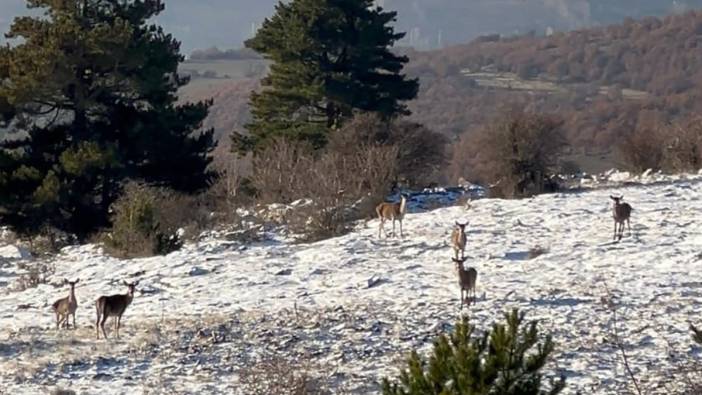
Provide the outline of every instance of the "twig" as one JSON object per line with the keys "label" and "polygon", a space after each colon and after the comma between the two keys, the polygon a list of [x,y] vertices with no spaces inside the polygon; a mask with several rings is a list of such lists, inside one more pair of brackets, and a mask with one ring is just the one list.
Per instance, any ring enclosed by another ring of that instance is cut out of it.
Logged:
{"label": "twig", "polygon": [[639,395],[642,395],[642,392],[640,388],[637,380],[629,364],[627,355],[623,344],[621,340],[619,335],[617,313],[617,309],[613,296],[610,291],[605,281],[603,281],[604,286],[607,293],[608,299],[608,306],[612,312],[613,320],[615,343],[619,349],[622,355],[625,368],[633,383],[636,390]]}

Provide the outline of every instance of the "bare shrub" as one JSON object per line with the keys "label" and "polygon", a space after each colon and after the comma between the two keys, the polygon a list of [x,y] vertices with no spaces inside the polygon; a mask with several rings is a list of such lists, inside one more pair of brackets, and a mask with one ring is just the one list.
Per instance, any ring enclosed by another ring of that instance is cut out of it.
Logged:
{"label": "bare shrub", "polygon": [[255,395],[267,395],[271,394],[290,395],[320,395],[332,393],[319,378],[315,378],[311,373],[312,368],[310,363],[304,363],[289,361],[282,358],[269,358],[239,372],[241,386],[244,393]]}
{"label": "bare shrub", "polygon": [[302,205],[292,212],[290,227],[293,232],[303,235],[303,240],[310,241],[341,235],[347,232],[352,221],[372,214],[374,206],[383,199],[389,185],[396,175],[394,158],[397,154],[397,147],[367,145],[361,147],[354,153],[341,154],[336,152],[325,152],[318,158],[307,157],[302,162],[299,192],[307,191],[308,204]]}
{"label": "bare shrub", "polygon": [[489,126],[481,131],[477,137],[477,144],[480,148],[478,155],[482,158],[481,178],[494,186],[491,192],[494,196],[511,198],[531,195],[544,192],[548,176],[554,172],[558,157],[566,143],[561,128],[561,121],[546,115],[522,112],[509,112],[496,120]]}
{"label": "bare shrub", "polygon": [[252,155],[243,156],[238,153],[231,151],[231,144],[220,142],[217,148],[214,152],[213,164],[212,165],[218,176],[205,195],[207,206],[222,216],[221,220],[231,222],[233,213],[239,205],[250,203],[251,194],[247,185],[247,181],[252,174]]}
{"label": "bare shrub", "polygon": [[39,285],[48,283],[48,278],[55,273],[55,266],[47,262],[35,261],[28,262],[22,262],[18,263],[18,268],[27,271],[18,277],[14,288],[16,292],[21,292],[27,289],[36,287]]}
{"label": "bare shrub", "polygon": [[253,173],[251,177],[251,184],[256,194],[259,203],[288,203],[305,195],[299,188],[304,182],[305,175],[301,174],[301,170],[312,158],[312,148],[305,143],[281,139],[277,139],[255,156],[253,160]]}
{"label": "bare shrub", "polygon": [[[287,216],[290,230],[307,240],[317,240],[345,233],[353,220],[372,214],[374,205],[384,197],[396,176],[398,148],[392,145],[365,143],[349,146],[337,142],[343,139],[342,132],[337,132],[329,139],[335,143],[323,152],[313,152],[311,147],[302,143],[276,140],[253,159],[252,185],[257,191],[260,203],[289,203],[302,200]],[[344,147],[337,150],[330,147]]]}
{"label": "bare shrub", "polygon": [[675,172],[696,171],[702,168],[702,117],[696,117],[680,123],[672,125],[667,128],[667,142],[665,146],[664,158],[667,169]]}
{"label": "bare shrub", "polygon": [[625,164],[632,170],[641,171],[648,169],[661,170],[672,172],[696,171],[702,168],[702,118],[695,117],[670,125],[636,129],[624,138],[618,145],[619,152]]}
{"label": "bare shrub", "polygon": [[332,152],[347,153],[361,147],[369,145],[397,146],[397,178],[407,180],[410,187],[423,186],[438,180],[446,163],[446,147],[449,140],[443,135],[433,131],[421,124],[407,121],[385,121],[373,114],[359,114],[347,123],[334,135],[330,138],[327,150]]}
{"label": "bare shrub", "polygon": [[651,127],[635,129],[624,138],[617,145],[617,149],[624,163],[629,169],[640,172],[649,169],[658,170],[662,168],[664,159],[665,133],[660,127]]}

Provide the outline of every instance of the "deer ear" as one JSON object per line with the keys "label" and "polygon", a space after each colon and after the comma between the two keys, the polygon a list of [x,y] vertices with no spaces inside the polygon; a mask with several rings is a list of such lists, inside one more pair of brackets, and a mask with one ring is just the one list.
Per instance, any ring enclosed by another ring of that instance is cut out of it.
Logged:
{"label": "deer ear", "polygon": [[137,286],[139,283],[139,281],[137,281],[133,283],[133,286]]}
{"label": "deer ear", "polygon": [[129,286],[130,284],[125,281],[127,280],[122,280],[122,282],[125,286]]}

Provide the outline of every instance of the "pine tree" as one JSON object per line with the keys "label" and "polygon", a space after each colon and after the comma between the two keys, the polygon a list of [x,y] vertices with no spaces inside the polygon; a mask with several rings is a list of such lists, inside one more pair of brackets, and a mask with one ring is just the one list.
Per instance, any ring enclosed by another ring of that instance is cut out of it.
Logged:
{"label": "pine tree", "polygon": [[248,127],[249,136],[239,136],[236,140],[238,148],[243,151],[259,148],[279,136],[311,142],[317,148],[322,147],[330,130],[339,127],[357,111],[372,112],[387,118],[409,113],[404,101],[415,99],[418,89],[418,80],[408,79],[400,73],[408,58],[393,54],[389,48],[405,34],[396,32],[389,24],[395,20],[396,13],[374,8],[372,0],[294,0],[277,4],[275,15],[265,21],[255,37],[245,43],[248,47],[262,54],[272,62],[269,74],[262,82],[264,90],[252,93],[251,102],[253,121]]}
{"label": "pine tree", "polygon": [[160,27],[146,22],[164,9],[163,0],[65,0],[28,0],[28,7],[44,10],[43,17],[19,17],[15,19],[7,36],[15,45],[0,48],[0,107],[5,119],[12,118],[10,139],[0,143],[0,221],[8,223],[21,232],[33,232],[46,225],[83,235],[108,224],[108,208],[119,194],[124,179],[132,178],[189,192],[205,187],[212,175],[207,170],[213,143],[211,131],[199,130],[212,102],[177,105],[176,91],[189,81],[177,75],[177,66],[183,60],[178,42]]}
{"label": "pine tree", "polygon": [[559,394],[565,386],[565,380],[551,381],[550,389],[542,389],[542,370],[554,348],[554,344],[549,335],[539,344],[539,336],[535,321],[524,325],[524,315],[515,310],[505,315],[506,324],[495,324],[490,332],[479,336],[474,335],[474,327],[470,325],[465,317],[457,323],[454,331],[450,336],[442,335],[435,341],[433,351],[429,358],[428,365],[416,352],[412,352],[408,362],[408,368],[400,373],[399,383],[392,383],[386,378],[383,382],[383,395],[390,395],[460,395],[486,395],[490,394],[511,395],[534,395]]}

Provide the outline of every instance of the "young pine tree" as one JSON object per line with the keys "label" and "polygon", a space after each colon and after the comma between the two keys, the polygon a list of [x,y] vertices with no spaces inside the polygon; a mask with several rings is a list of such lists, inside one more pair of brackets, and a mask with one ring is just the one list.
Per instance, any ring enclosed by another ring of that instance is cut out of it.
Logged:
{"label": "young pine tree", "polygon": [[272,62],[269,74],[262,82],[264,90],[252,93],[251,102],[253,121],[248,126],[249,136],[239,135],[235,142],[238,149],[244,151],[260,148],[278,136],[307,141],[317,148],[324,146],[329,131],[339,127],[357,111],[377,113],[386,119],[409,112],[403,102],[417,97],[418,80],[408,79],[400,73],[408,58],[394,55],[389,48],[405,34],[396,32],[389,24],[395,20],[396,13],[373,7],[373,0],[293,0],[277,4],[275,15],[265,21],[255,37],[245,43],[248,47],[262,54]]}
{"label": "young pine tree", "polygon": [[542,388],[542,370],[554,348],[554,344],[548,335],[540,344],[536,322],[524,324],[524,315],[515,310],[505,315],[507,324],[495,324],[490,332],[480,336],[474,336],[474,327],[470,325],[465,317],[457,323],[455,330],[450,336],[442,335],[435,341],[433,350],[427,363],[415,351],[410,356],[407,369],[401,372],[398,382],[393,383],[386,379],[383,382],[383,395],[486,395],[490,394],[511,395],[554,395],[560,393],[565,386],[564,378],[550,383],[550,389]]}
{"label": "young pine tree", "polygon": [[177,66],[182,60],[178,42],[160,27],[146,23],[164,9],[163,0],[64,0],[28,0],[28,7],[44,11],[44,16],[16,17],[7,36],[13,44],[0,49],[0,108],[4,119],[12,117],[10,138],[0,143],[0,221],[11,225],[20,232],[31,233],[44,226],[54,227],[84,236],[109,222],[108,209],[119,193],[124,180],[134,178],[188,192],[205,187],[211,174],[207,170],[212,144],[212,131],[201,131],[202,121],[207,115],[211,102],[177,105],[176,91],[189,81],[177,76]]}

